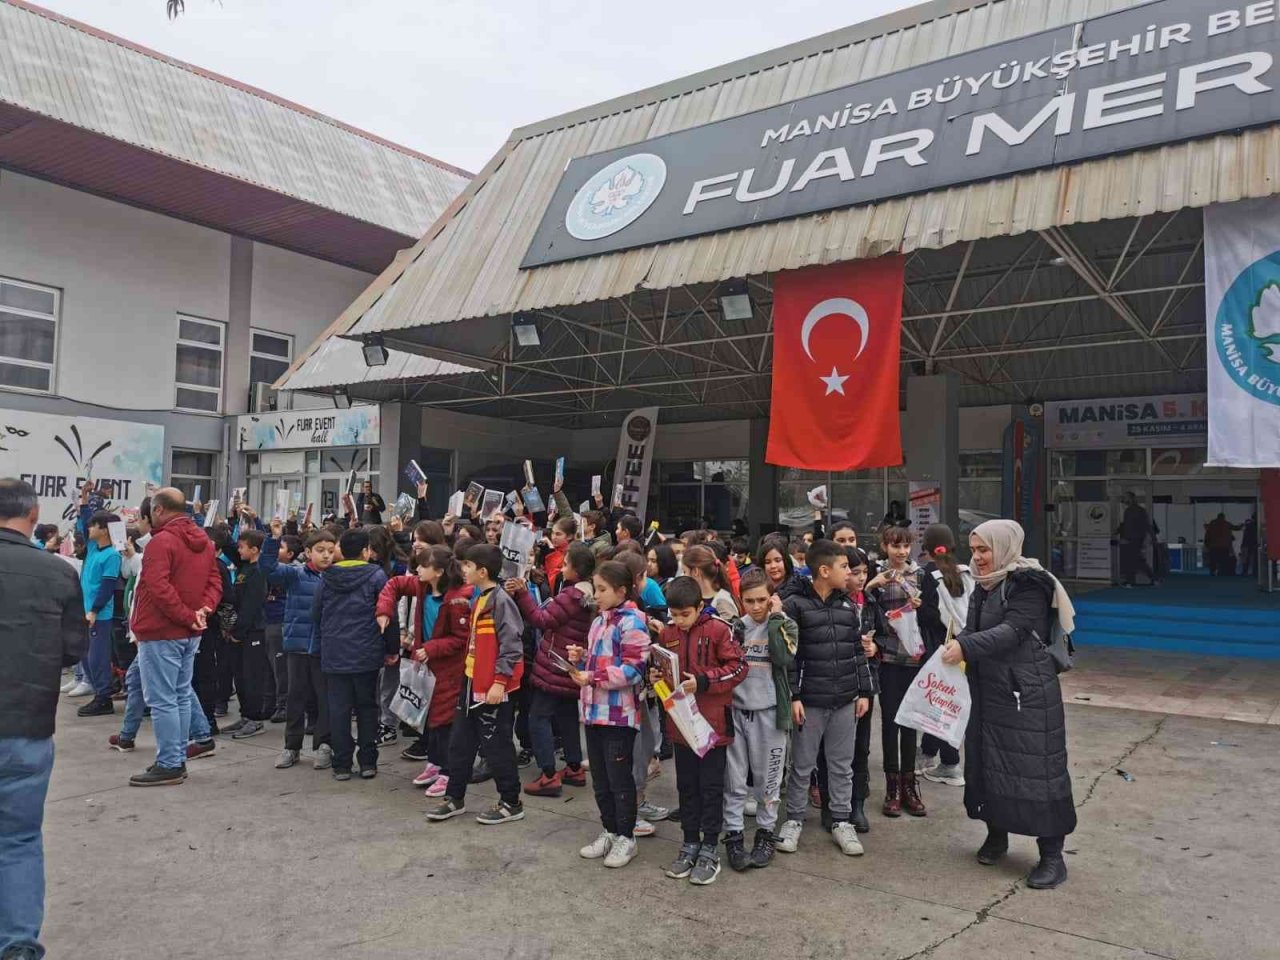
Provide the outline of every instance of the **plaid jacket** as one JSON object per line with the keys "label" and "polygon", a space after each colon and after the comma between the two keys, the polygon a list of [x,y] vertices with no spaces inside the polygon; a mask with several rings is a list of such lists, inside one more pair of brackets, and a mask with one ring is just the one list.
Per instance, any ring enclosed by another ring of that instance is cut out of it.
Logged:
{"label": "plaid jacket", "polygon": [[592,623],[586,649],[586,661],[583,668],[591,677],[591,683],[580,690],[580,716],[585,725],[598,725],[639,727],[639,695],[645,679],[645,668],[650,640],[646,618],[633,603],[629,603],[600,614]]}

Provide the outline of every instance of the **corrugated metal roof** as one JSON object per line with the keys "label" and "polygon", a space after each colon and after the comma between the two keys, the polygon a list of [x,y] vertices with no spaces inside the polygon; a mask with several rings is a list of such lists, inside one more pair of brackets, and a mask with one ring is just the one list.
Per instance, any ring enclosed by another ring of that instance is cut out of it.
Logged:
{"label": "corrugated metal roof", "polygon": [[0,0],[0,102],[270,190],[411,237],[419,237],[469,180],[467,172],[343,124],[266,93],[175,60],[19,0]]}
{"label": "corrugated metal roof", "polygon": [[478,373],[479,369],[396,350],[389,350],[388,362],[384,366],[368,367],[365,363],[360,342],[338,338],[333,338],[326,341],[308,357],[302,367],[290,375],[280,388],[291,390],[311,390],[387,381],[399,382]]}
{"label": "corrugated metal roof", "polygon": [[1270,128],[1165,147],[644,248],[522,271],[517,268],[569,159],[718,120],[1136,4],[1139,0],[997,0],[958,9],[955,3],[935,2],[904,12],[919,21],[873,37],[842,31],[843,44],[831,46],[831,35],[781,50],[788,59],[769,65],[769,54],[664,87],[665,99],[647,102],[643,94],[604,105],[610,112],[579,111],[562,124],[553,119],[518,132],[464,193],[453,215],[443,216],[403,263],[392,267],[332,328],[353,335],[420,328],[404,339],[435,340],[424,326],[602,300],[644,289],[656,290],[902,251],[943,247],[959,242],[1271,194],[1280,173],[1280,129]]}

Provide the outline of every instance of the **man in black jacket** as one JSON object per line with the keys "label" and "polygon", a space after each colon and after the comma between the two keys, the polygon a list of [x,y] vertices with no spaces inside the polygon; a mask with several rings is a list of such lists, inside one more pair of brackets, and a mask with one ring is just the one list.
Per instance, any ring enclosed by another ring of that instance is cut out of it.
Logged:
{"label": "man in black jacket", "polygon": [[850,573],[846,549],[826,539],[815,541],[805,555],[813,577],[783,601],[783,609],[799,626],[799,642],[791,673],[793,721],[792,763],[787,790],[787,819],[779,832],[778,851],[795,853],[808,804],[808,787],[820,746],[824,745],[829,774],[832,838],[846,855],[861,855],[864,851],[852,824],[852,767],[855,750],[857,720],[868,711],[875,686],[862,644],[860,615],[844,590]]}
{"label": "man in black jacket", "polygon": [[0,480],[0,657],[0,779],[0,955],[8,960],[35,960],[44,954],[38,940],[43,918],[44,874],[42,839],[43,808],[53,763],[53,732],[62,669],[81,660],[87,645],[82,594],[74,569],[61,558],[34,547],[31,539],[39,514],[38,498],[31,484],[12,478]]}

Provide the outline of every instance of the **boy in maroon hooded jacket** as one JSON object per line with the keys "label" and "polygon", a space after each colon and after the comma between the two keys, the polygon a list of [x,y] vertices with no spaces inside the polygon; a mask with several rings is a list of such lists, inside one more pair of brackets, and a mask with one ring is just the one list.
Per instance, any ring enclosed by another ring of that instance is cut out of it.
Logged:
{"label": "boy in maroon hooded jacket", "polygon": [[717,847],[722,826],[727,749],[733,738],[731,711],[733,689],[746,678],[747,664],[741,647],[734,639],[731,626],[703,604],[701,587],[691,577],[677,577],[666,588],[670,622],[660,637],[661,646],[678,653],[683,690],[694,693],[697,707],[718,735],[717,745],[701,757],[688,747],[676,726],[667,718],[668,732],[674,744],[683,844],[665,875],[674,879],[688,877],[691,883],[702,885],[713,883],[721,870]]}

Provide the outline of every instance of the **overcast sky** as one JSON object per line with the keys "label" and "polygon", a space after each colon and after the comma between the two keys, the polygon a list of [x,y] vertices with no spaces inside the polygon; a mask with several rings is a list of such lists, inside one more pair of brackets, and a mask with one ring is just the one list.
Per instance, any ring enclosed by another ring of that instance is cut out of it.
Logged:
{"label": "overcast sky", "polygon": [[824,0],[656,0],[635,4],[590,0],[274,0],[186,0],[186,13],[172,23],[165,17],[165,0],[34,0],[41,5],[166,54],[242,81],[474,172],[483,166],[515,127],[911,5],[905,0],[860,0],[853,4]]}

